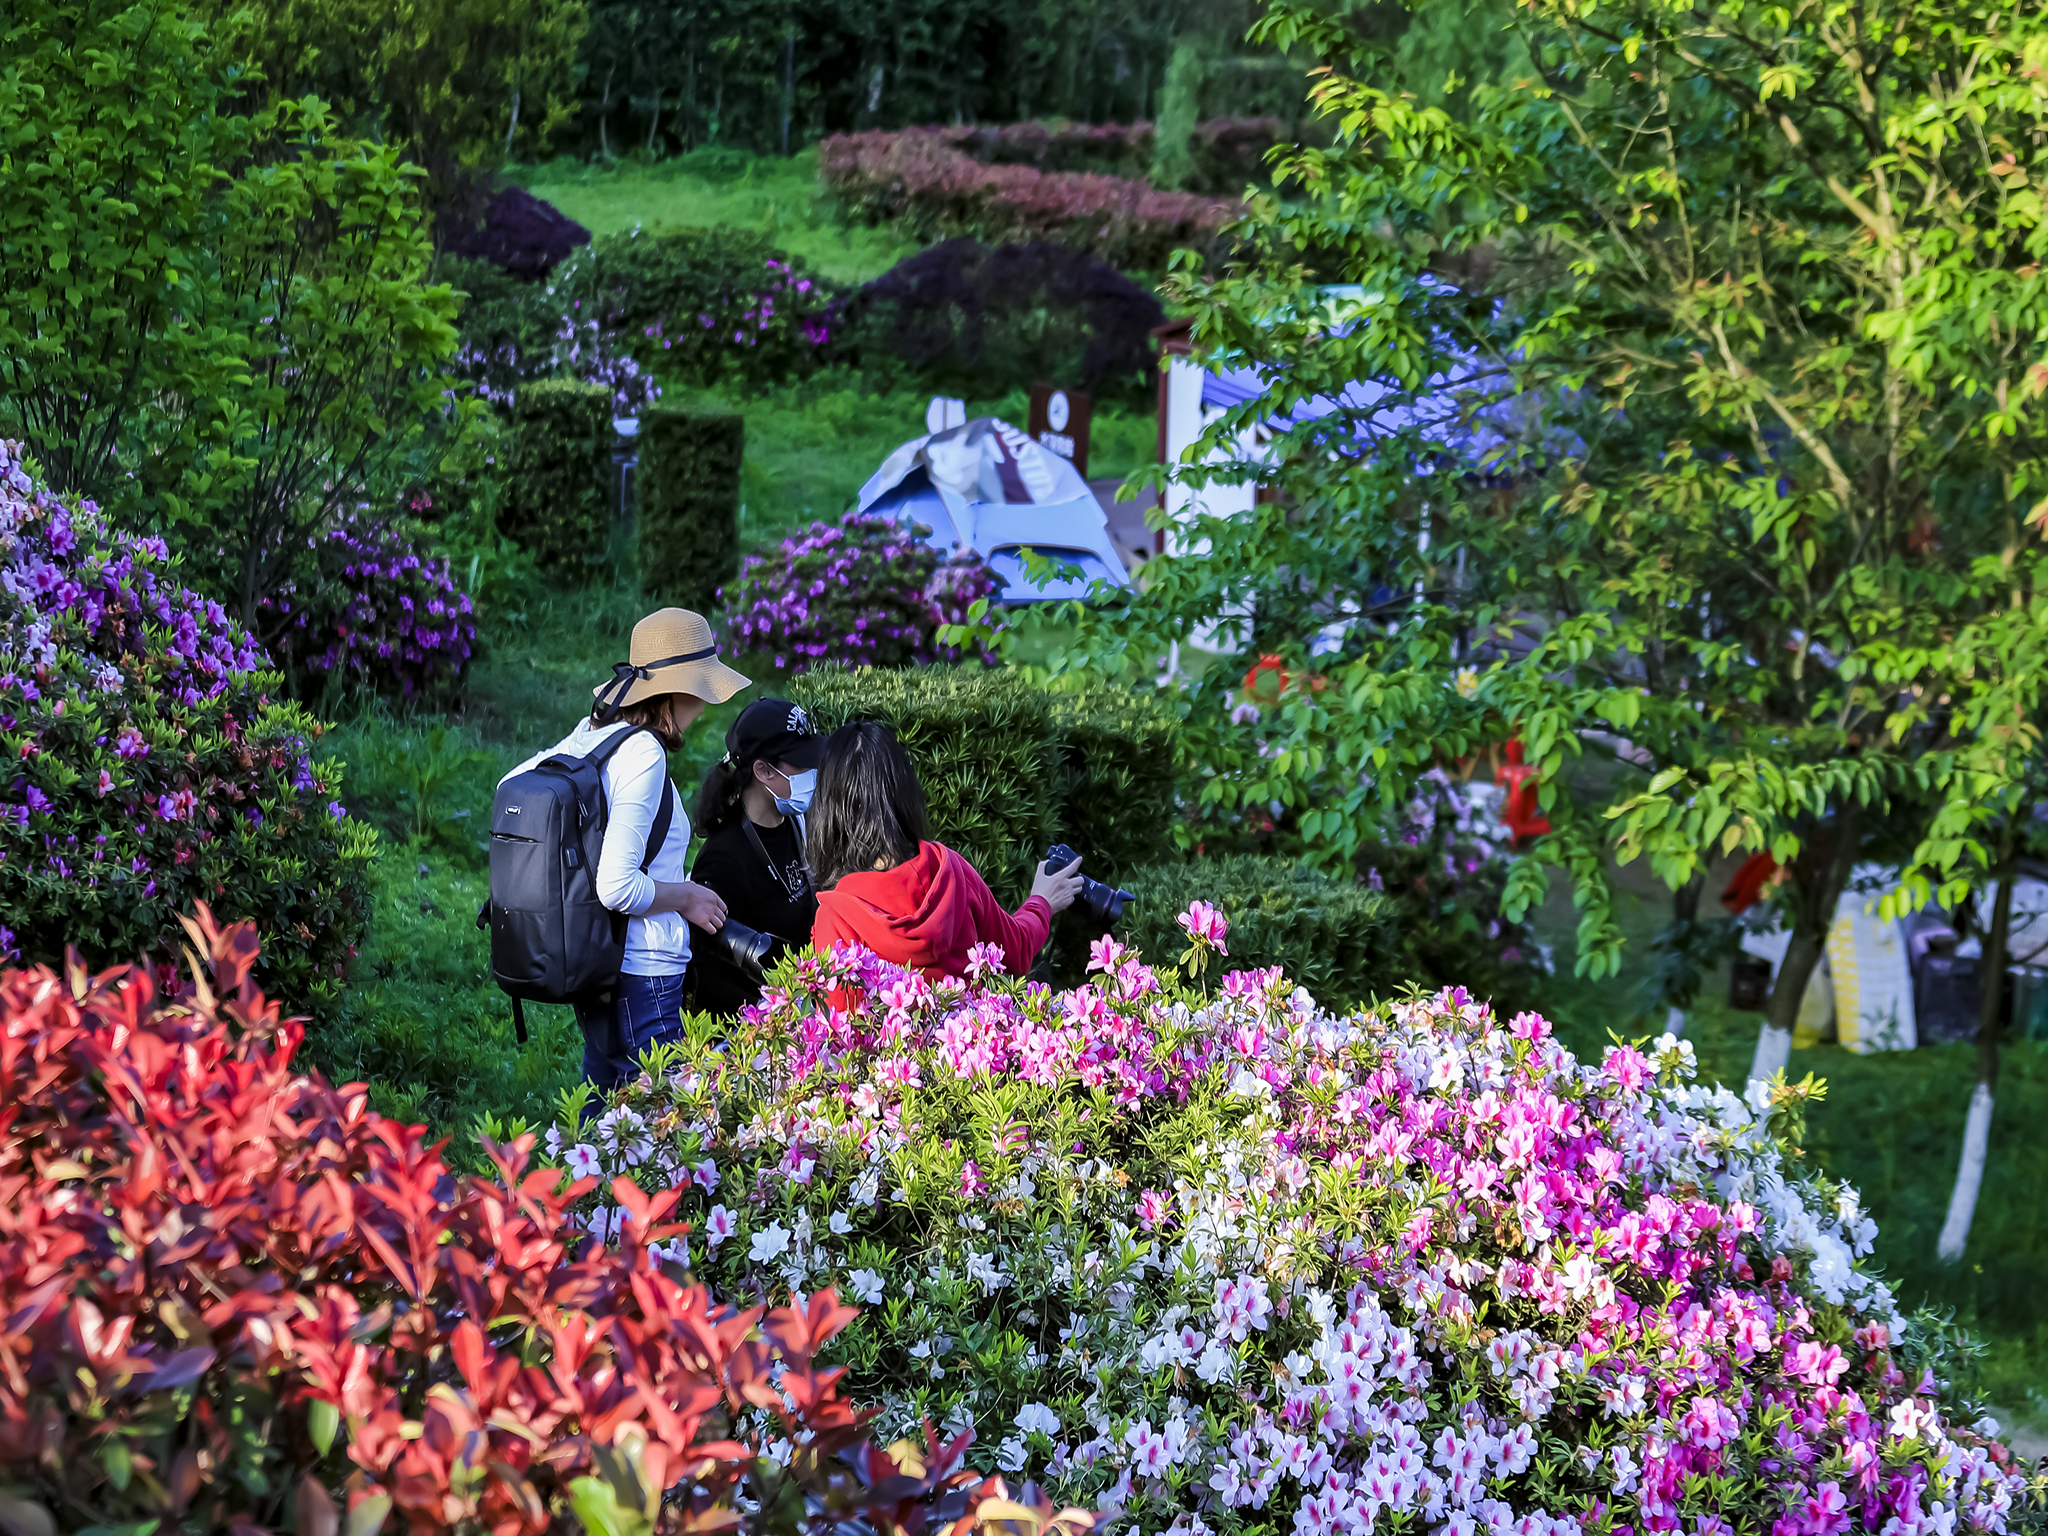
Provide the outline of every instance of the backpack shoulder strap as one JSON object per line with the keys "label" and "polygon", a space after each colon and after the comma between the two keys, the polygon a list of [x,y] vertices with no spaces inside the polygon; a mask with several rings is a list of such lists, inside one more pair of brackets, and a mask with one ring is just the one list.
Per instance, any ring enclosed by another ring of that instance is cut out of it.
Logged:
{"label": "backpack shoulder strap", "polygon": [[660,804],[649,832],[645,855],[640,867],[642,872],[646,872],[663,846],[672,824],[675,810],[675,792],[673,781],[665,777]]}
{"label": "backpack shoulder strap", "polygon": [[[639,869],[646,872],[664,844],[674,819],[676,798],[673,782],[664,771],[662,794],[654,820],[650,828],[645,854]],[[628,738],[643,733],[654,735],[644,727],[632,727],[617,734],[587,755],[584,760],[602,772],[603,768]]]}

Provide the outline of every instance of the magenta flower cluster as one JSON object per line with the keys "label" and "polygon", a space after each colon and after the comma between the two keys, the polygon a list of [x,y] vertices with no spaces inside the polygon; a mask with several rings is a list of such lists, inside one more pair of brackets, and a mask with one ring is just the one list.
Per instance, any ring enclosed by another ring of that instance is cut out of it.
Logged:
{"label": "magenta flower cluster", "polygon": [[839,524],[813,523],[806,532],[784,540],[775,556],[749,556],[737,581],[721,593],[737,644],[770,660],[776,668],[795,674],[829,658],[852,665],[906,665],[958,658],[955,652],[936,643],[939,624],[964,622],[968,604],[999,589],[986,564],[971,555],[946,564],[904,524],[885,517],[851,512]]}
{"label": "magenta flower cluster", "polygon": [[182,586],[163,540],[118,533],[90,502],[64,502],[33,482],[15,444],[0,442],[0,754],[12,770],[0,776],[0,912],[6,913],[5,957],[58,962],[73,943],[97,963],[175,952],[178,913],[204,898],[225,917],[264,918],[269,975],[295,977],[315,1003],[330,992],[361,924],[350,919],[356,879],[352,834],[338,830],[333,779],[311,756],[317,726],[302,710],[269,697],[279,681],[262,649],[217,603]]}
{"label": "magenta flower cluster", "polygon": [[315,574],[262,603],[278,659],[306,679],[315,692],[328,677],[388,699],[445,698],[458,694],[476,643],[477,629],[470,597],[460,590],[446,560],[420,555],[398,527],[351,521],[313,540]]}
{"label": "magenta flower cluster", "polygon": [[[1430,1536],[1942,1536],[2036,1528],[2039,1513],[1995,1425],[1951,1394],[1939,1331],[1922,1328],[1864,1263],[1876,1231],[1853,1192],[1790,1155],[1773,1128],[1792,1091],[1698,1086],[1689,1045],[1668,1036],[1577,1058],[1538,1014],[1502,1019],[1460,990],[1333,1016],[1275,970],[1231,972],[1207,994],[1105,938],[1091,952],[1089,983],[1061,992],[1002,975],[999,954],[977,950],[963,978],[928,979],[853,948],[794,961],[726,1039],[670,1054],[590,1127],[565,1122],[550,1143],[572,1166],[687,1187],[678,1216],[696,1225],[668,1256],[726,1287],[773,1295],[831,1287],[871,1308],[844,1346],[856,1395],[878,1405],[885,1432],[930,1421],[976,1432],[979,1456],[1148,1530],[1192,1536],[1367,1536],[1378,1530]],[[1228,952],[1225,915],[1192,906],[1180,924],[1203,959]],[[590,1230],[615,1233],[621,1213],[593,1204]]]}

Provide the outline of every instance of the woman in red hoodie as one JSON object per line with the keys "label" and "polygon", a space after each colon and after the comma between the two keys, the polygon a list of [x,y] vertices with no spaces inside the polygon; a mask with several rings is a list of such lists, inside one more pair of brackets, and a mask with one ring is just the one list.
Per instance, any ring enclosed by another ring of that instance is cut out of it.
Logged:
{"label": "woman in red hoodie", "polygon": [[919,969],[930,979],[964,975],[970,946],[1000,944],[1009,975],[1025,975],[1047,938],[1053,916],[1073,903],[1080,889],[1079,860],[1056,874],[1039,865],[1030,895],[1016,913],[1005,912],[980,874],[959,853],[928,839],[926,799],[908,757],[887,727],[871,722],[842,727],[828,741],[807,828],[819,903],[811,940],[820,949],[855,941],[889,962]]}

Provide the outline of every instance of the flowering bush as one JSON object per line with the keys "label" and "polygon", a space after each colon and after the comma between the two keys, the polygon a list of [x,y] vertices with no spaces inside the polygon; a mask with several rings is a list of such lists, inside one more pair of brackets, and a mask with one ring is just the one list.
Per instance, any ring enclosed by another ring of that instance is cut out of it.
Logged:
{"label": "flowering bush", "polygon": [[506,295],[501,285],[487,285],[493,300],[465,320],[458,369],[488,397],[503,404],[522,381],[558,376],[604,385],[615,393],[615,415],[634,416],[660,397],[663,382],[762,388],[805,377],[829,358],[835,297],[829,286],[755,235],[727,229],[646,233],[637,228],[582,247],[524,295]]}
{"label": "flowering bush", "polygon": [[1155,189],[1143,181],[1090,173],[1047,172],[1019,164],[984,165],[969,156],[946,129],[918,128],[897,132],[875,131],[829,136],[820,143],[820,179],[853,217],[869,221],[900,221],[926,242],[966,234],[994,243],[1056,239],[1089,252],[1126,271],[1161,271],[1176,247],[1207,247],[1234,212],[1236,201]]}
{"label": "flowering bush", "polygon": [[74,944],[94,963],[176,953],[176,915],[198,898],[262,924],[269,946],[265,975],[313,1004],[332,1000],[365,921],[374,832],[348,821],[338,798],[339,770],[311,758],[318,725],[303,710],[270,697],[280,684],[259,647],[219,606],[181,586],[162,540],[117,535],[91,503],[63,503],[32,482],[13,444],[0,444],[0,750],[11,769],[0,777],[0,956],[57,961]]}
{"label": "flowering bush", "polygon": [[[0,1521],[11,1531],[91,1528],[336,1531],[344,1504],[348,1531],[537,1533],[564,1530],[678,1532],[736,1523],[823,1534],[850,1518],[909,1536],[928,1525],[1024,1517],[1026,1529],[1054,1520],[1041,1500],[1021,1509],[1001,1486],[957,1471],[958,1447],[917,1456],[862,1444],[859,1417],[814,1356],[854,1315],[828,1292],[770,1313],[721,1307],[667,1264],[676,1194],[614,1189],[626,1212],[615,1248],[590,1244],[563,1216],[591,1187],[528,1166],[532,1137],[488,1147],[494,1176],[454,1180],[423,1132],[372,1113],[361,1085],[337,1089],[293,1066],[305,1032],[251,983],[257,945],[247,924],[220,931],[203,908],[191,934],[211,959],[211,978],[167,999],[144,970],[0,975],[0,1314]],[[734,1522],[742,1486],[752,1519]]]}
{"label": "flowering bush", "polygon": [[[1861,1262],[1875,1232],[1851,1190],[1800,1166],[1772,1134],[1801,1106],[1799,1090],[1761,1088],[1750,1099],[1693,1083],[1690,1046],[1670,1038],[1577,1061],[1533,1013],[1504,1021],[1459,991],[1333,1017],[1276,972],[1230,972],[1213,995],[1189,989],[1104,939],[1089,984],[1063,994],[1016,981],[979,949],[966,978],[933,983],[854,951],[788,961],[758,1007],[721,1039],[708,1029],[659,1055],[580,1140],[573,1119],[552,1134],[578,1175],[690,1180],[688,1261],[725,1294],[778,1298],[831,1284],[871,1308],[833,1344],[856,1396],[880,1403],[884,1425],[932,1417],[978,1430],[978,1457],[1042,1474],[1061,1497],[1124,1512],[1141,1531],[1575,1536],[1642,1531],[1789,1536],[2040,1528],[2040,1503],[1987,1422],[1956,1416],[1923,1333]],[[1215,912],[1189,910],[1182,970],[1195,973],[1228,943]],[[622,1207],[586,1196],[591,1229],[610,1236]]]}
{"label": "flowering bush", "polygon": [[969,605],[998,591],[1000,585],[983,561],[971,556],[941,565],[937,553],[902,524],[881,516],[851,513],[837,525],[813,523],[807,532],[784,540],[776,556],[749,556],[736,583],[722,592],[737,644],[770,659],[777,669],[796,673],[827,659],[852,665],[898,666],[960,657],[956,650],[938,647],[934,638],[940,623],[963,623]]}
{"label": "flowering bush", "polygon": [[[388,699],[448,701],[458,699],[477,635],[470,598],[459,590],[446,560],[417,553],[417,541],[391,525],[350,521],[314,541],[315,569],[304,583],[294,582],[262,605],[267,623],[275,630],[272,650],[306,690],[317,693],[331,681]],[[410,504],[414,513],[430,511],[432,501],[423,492]]]}

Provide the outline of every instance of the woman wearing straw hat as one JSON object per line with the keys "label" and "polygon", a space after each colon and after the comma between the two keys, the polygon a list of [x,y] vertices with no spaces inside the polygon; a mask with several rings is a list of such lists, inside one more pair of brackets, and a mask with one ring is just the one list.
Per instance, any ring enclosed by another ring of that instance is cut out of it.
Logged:
{"label": "woman wearing straw hat", "polygon": [[751,681],[719,660],[710,625],[699,613],[668,607],[643,618],[632,630],[629,661],[616,664],[613,679],[594,689],[595,707],[567,738],[513,770],[516,775],[555,755],[588,756],[619,740],[600,770],[608,812],[595,883],[599,901],[628,918],[620,974],[609,1000],[577,1006],[577,1020],[585,1036],[584,1077],[602,1091],[611,1091],[636,1071],[638,1058],[651,1045],[679,1038],[692,923],[715,934],[726,922],[726,904],[715,892],[686,878],[690,822],[667,771],[666,757],[709,704],[725,702]]}

